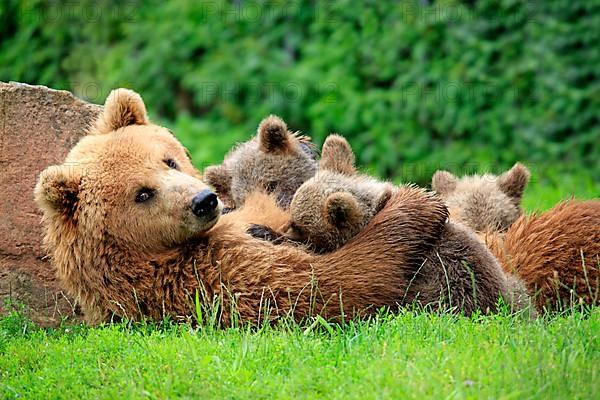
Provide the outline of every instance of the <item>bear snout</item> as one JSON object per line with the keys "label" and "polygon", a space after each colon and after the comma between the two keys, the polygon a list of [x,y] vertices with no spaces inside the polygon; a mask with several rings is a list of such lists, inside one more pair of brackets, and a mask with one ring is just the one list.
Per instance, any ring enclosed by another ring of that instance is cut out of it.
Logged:
{"label": "bear snout", "polygon": [[203,217],[210,213],[214,212],[218,206],[218,199],[216,194],[209,190],[205,189],[197,194],[192,198],[192,204],[191,208],[193,213],[198,217]]}

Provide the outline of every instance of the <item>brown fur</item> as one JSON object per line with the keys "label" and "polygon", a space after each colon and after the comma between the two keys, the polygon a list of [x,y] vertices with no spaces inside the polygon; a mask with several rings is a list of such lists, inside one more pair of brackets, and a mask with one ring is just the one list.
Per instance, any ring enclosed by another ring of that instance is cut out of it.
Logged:
{"label": "brown fur", "polygon": [[[388,183],[379,182],[372,178],[354,172],[352,150],[344,138],[332,134],[327,138],[323,147],[319,173],[299,187],[291,203],[291,221],[284,237],[307,244],[317,252],[332,251],[342,246],[364,228],[379,211],[394,192],[405,188],[394,188]],[[527,295],[523,286],[517,279],[507,276],[482,242],[467,229],[455,224],[447,223],[436,245],[428,253],[416,273],[412,272],[405,277],[410,282],[405,300],[418,301],[422,304],[464,311],[468,314],[479,308],[485,312],[495,310],[497,300],[501,295],[516,308],[527,306]],[[279,242],[277,233],[268,234],[253,227],[252,232]]]}
{"label": "brown fur", "polygon": [[296,190],[301,184],[316,173],[316,163],[311,141],[307,137],[301,136],[289,131],[285,122],[275,116],[269,116],[260,123],[257,134],[253,139],[237,146],[226,155],[222,164],[208,167],[204,172],[204,180],[214,187],[219,197],[228,208],[235,208],[244,203],[248,195],[258,190],[263,190],[274,195],[282,208],[287,209]]}
{"label": "brown fur", "polygon": [[598,305],[600,292],[600,200],[578,201],[572,200],[561,203],[545,213],[529,216],[521,216],[508,230],[505,235],[497,234],[489,235],[487,243],[493,253],[501,262],[505,270],[518,275],[525,281],[531,293],[535,295],[536,304],[540,310],[544,307],[554,309],[580,302]]}
{"label": "brown fur", "polygon": [[529,307],[530,299],[523,283],[517,278],[504,273],[498,262],[478,237],[468,229],[459,224],[447,223],[438,244],[428,254],[420,272],[411,278],[411,284],[407,293],[407,298],[415,298],[423,304],[432,304],[436,306],[451,307],[458,311],[462,311],[467,315],[478,309],[484,312],[496,311],[498,298],[502,296],[506,303],[515,311]]}
{"label": "brown fur", "polygon": [[[148,123],[134,125],[127,115],[139,115],[138,102],[113,105],[121,96],[109,96],[103,119],[111,121],[116,130],[106,133],[96,131],[84,138],[72,149],[63,165],[49,168],[42,172],[35,190],[35,198],[43,213],[45,241],[60,280],[69,293],[78,298],[88,321],[93,323],[109,319],[112,314],[135,319],[147,316],[158,319],[165,316],[188,317],[195,314],[193,298],[199,292],[204,303],[220,300],[220,322],[228,324],[234,307],[243,321],[260,321],[267,304],[274,308],[273,317],[288,314],[298,318],[317,313],[329,318],[359,315],[372,312],[382,306],[396,307],[413,299],[406,292],[415,273],[422,273],[426,260],[445,229],[447,210],[441,200],[417,188],[407,187],[398,189],[362,231],[335,252],[317,256],[294,246],[278,246],[256,239],[241,231],[233,213],[229,222],[220,218],[220,206],[212,214],[196,217],[190,210],[191,198],[206,187],[189,161],[182,146],[167,129]],[[142,188],[154,188],[154,197],[144,203],[135,202]],[[279,213],[269,197],[261,197],[266,215]],[[452,304],[463,304],[462,293],[457,292]],[[118,115],[106,115],[116,109],[126,110]],[[165,158],[175,161],[177,168],[170,167]],[[499,291],[492,279],[488,279],[494,290]],[[477,299],[479,306],[492,306]]]}
{"label": "brown fur", "polygon": [[524,189],[529,180],[530,174],[527,168],[520,163],[516,163],[511,169],[498,177],[490,174],[469,176],[459,178],[446,171],[437,171],[432,178],[432,189],[442,196],[450,211],[450,217],[452,221],[461,223],[481,234],[500,231],[506,231],[510,226],[522,213],[520,205]]}

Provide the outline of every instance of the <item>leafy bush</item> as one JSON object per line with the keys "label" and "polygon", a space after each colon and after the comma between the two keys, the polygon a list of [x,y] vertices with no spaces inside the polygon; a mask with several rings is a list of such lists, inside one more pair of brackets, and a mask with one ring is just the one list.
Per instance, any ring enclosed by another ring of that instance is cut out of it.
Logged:
{"label": "leafy bush", "polygon": [[[600,176],[600,79],[599,75],[600,5],[596,2],[520,2],[512,0],[448,1],[285,1],[261,0],[226,2],[182,0],[176,1],[84,2],[3,1],[0,52],[0,80],[17,80],[71,90],[82,97],[100,103],[112,88],[125,85],[141,92],[154,116],[174,128],[200,164],[219,161],[233,142],[249,138],[262,118],[272,112],[285,118],[290,127],[312,135],[320,143],[328,133],[336,131],[348,137],[355,148],[361,165],[382,176],[427,183],[435,169],[442,167],[459,172],[506,169],[518,159],[542,168],[549,165],[562,170],[586,170],[590,177]],[[71,11],[55,17],[58,4]]]}

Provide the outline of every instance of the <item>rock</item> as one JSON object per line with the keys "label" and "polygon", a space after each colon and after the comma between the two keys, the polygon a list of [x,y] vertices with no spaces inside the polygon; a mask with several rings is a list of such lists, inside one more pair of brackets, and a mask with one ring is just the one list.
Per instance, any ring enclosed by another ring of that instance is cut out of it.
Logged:
{"label": "rock", "polygon": [[12,309],[9,304],[24,304],[31,318],[40,325],[52,325],[58,323],[64,316],[77,317],[76,304],[63,294],[55,277],[55,273],[42,247],[41,215],[33,200],[33,191],[38,174],[47,166],[63,162],[68,151],[72,148],[101,111],[101,106],[89,104],[76,98],[70,92],[53,90],[42,86],[33,86],[17,83],[0,83],[0,313],[4,314]]}

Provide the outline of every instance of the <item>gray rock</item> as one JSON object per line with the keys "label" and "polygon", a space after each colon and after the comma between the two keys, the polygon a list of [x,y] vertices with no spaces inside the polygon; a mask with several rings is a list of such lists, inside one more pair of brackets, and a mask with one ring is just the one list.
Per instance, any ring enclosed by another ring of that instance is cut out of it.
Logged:
{"label": "gray rock", "polygon": [[95,120],[102,108],[77,99],[70,92],[53,90],[43,86],[33,86],[25,84],[0,82],[0,314],[10,311],[7,300],[14,304],[24,304],[33,320],[42,325],[55,325],[64,315],[77,318],[76,305],[63,294],[55,278],[55,273],[42,247],[41,215],[33,200],[33,191],[38,174],[47,166],[62,163],[68,152],[84,134],[88,126]]}

